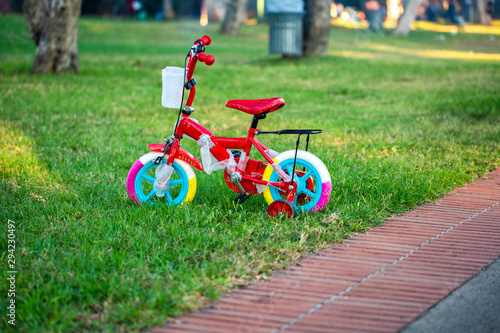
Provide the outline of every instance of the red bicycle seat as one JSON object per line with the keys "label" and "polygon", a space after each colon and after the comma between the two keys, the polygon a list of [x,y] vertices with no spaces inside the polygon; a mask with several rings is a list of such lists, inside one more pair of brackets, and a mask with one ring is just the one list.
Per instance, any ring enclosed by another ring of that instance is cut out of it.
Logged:
{"label": "red bicycle seat", "polygon": [[278,110],[286,104],[282,98],[269,98],[267,99],[241,100],[231,100],[226,103],[226,107],[231,108],[242,111],[248,114],[255,115],[260,114],[266,112],[266,113],[271,112]]}

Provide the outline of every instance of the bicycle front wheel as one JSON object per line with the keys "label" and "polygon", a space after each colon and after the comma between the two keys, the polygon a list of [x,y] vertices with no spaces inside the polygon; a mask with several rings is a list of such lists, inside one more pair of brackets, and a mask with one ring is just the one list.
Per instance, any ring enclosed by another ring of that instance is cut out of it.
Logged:
{"label": "bicycle front wheel", "polygon": [[[149,153],[137,160],[131,168],[127,178],[127,191],[130,199],[139,203],[146,203],[152,205],[173,205],[177,206],[192,201],[196,192],[196,177],[192,168],[186,163],[180,160],[175,159],[172,165],[174,169],[169,181],[167,189],[163,197],[158,197],[153,187],[155,179],[155,172],[158,165],[155,164],[155,159],[163,154]],[[167,156],[161,163],[166,163]]]}

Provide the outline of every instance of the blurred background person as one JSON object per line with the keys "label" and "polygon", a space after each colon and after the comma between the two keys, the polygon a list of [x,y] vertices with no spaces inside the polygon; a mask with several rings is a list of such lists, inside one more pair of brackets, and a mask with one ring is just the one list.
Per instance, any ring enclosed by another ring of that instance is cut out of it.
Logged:
{"label": "blurred background person", "polygon": [[375,0],[369,0],[365,2],[366,14],[367,19],[369,23],[369,27],[370,31],[377,32],[378,32],[382,30],[383,12],[379,2]]}

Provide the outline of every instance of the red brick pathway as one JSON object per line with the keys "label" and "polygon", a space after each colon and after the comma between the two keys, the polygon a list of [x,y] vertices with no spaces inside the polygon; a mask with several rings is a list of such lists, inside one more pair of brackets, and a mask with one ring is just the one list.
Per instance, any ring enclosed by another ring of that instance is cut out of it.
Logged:
{"label": "red brick pathway", "polygon": [[400,330],[473,276],[500,255],[500,168],[472,184],[454,190],[451,194],[435,203],[423,205],[403,216],[395,217],[366,233],[355,236],[344,242],[304,258],[284,271],[277,272],[267,281],[261,281],[251,286],[227,294],[210,308],[182,317],[175,323],[152,329],[153,333],[172,332],[339,332],[347,331],[378,332],[395,332]]}

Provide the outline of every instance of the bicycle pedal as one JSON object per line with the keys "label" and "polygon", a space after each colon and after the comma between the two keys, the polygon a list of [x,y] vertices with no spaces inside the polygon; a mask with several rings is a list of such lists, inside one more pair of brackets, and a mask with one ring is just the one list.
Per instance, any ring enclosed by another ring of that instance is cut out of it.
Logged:
{"label": "bicycle pedal", "polygon": [[242,204],[252,195],[251,193],[247,191],[242,193],[236,197],[235,202],[238,204]]}

